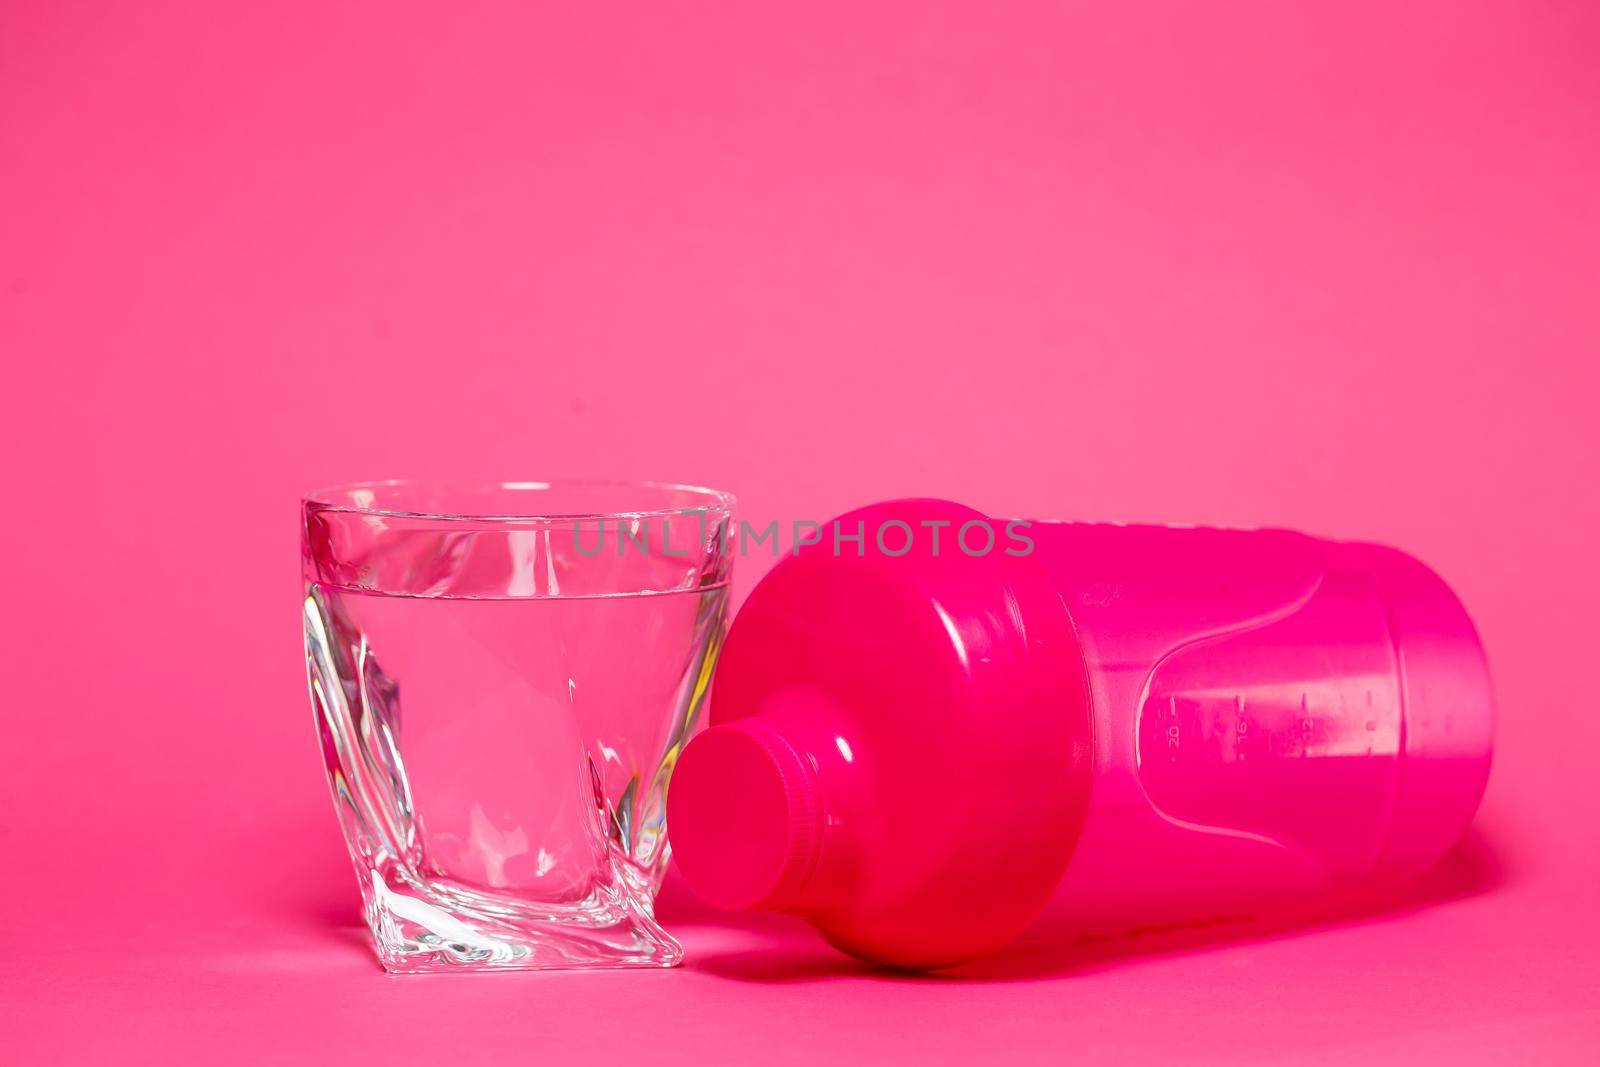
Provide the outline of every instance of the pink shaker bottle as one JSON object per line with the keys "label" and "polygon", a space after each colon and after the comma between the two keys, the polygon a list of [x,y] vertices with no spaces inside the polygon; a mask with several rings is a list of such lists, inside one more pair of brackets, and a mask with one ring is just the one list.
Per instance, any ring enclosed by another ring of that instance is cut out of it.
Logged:
{"label": "pink shaker bottle", "polygon": [[751,595],[730,631],[716,678],[709,728],[686,747],[672,779],[668,811],[675,858],[687,883],[713,905],[802,915],[838,948],[868,960],[905,967],[953,966],[999,949],[1031,925],[1052,932],[1241,915],[1359,892],[1418,871],[1441,856],[1468,826],[1485,786],[1491,750],[1491,700],[1483,652],[1463,607],[1439,578],[1411,557],[1377,545],[1323,541],[1294,532],[996,521],[954,503],[923,500],[874,505],[840,518],[818,543],[779,564]]}

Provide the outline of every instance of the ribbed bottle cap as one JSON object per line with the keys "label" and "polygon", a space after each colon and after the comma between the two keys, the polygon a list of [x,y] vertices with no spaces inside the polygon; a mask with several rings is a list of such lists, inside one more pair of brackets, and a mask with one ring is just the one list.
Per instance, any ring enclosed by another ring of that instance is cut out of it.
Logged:
{"label": "ribbed bottle cap", "polygon": [[722,908],[745,910],[781,910],[802,891],[815,866],[822,826],[821,800],[814,768],[781,733],[756,717],[714,726],[688,744],[674,771],[668,798],[668,821],[674,859],[689,886],[706,901]]}

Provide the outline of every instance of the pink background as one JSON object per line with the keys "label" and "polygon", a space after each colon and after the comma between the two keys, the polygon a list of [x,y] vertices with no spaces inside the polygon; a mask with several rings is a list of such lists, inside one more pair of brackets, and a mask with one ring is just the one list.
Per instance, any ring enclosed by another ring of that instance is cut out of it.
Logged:
{"label": "pink background", "polygon": [[[10,0],[0,10],[0,332],[8,500],[0,855],[0,1060],[243,1057],[303,1062],[399,1056],[600,1063],[758,1057],[770,1063],[1010,1053],[1024,1058],[1579,1059],[1600,1044],[1600,722],[1594,696],[1600,311],[1600,9],[1586,2],[1410,5],[945,5],[240,4]],[[732,488],[751,519],[821,517],[885,495],[945,494],[1000,514],[1283,525],[1403,545],[1451,578],[1480,623],[1498,679],[1502,716],[1497,765],[1474,839],[1436,879],[1437,902],[1360,922],[1253,938],[1162,939],[1015,955],[959,981],[866,974],[787,921],[725,923],[670,886],[662,911],[691,954],[679,972],[388,979],[356,930],[357,898],[312,741],[296,622],[298,492],[336,480],[394,475],[661,478]]]}

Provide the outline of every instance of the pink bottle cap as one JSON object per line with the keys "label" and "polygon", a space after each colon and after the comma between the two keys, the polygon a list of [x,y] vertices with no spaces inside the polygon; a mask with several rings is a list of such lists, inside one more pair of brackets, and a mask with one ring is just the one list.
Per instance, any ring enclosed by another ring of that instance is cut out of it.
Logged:
{"label": "pink bottle cap", "polygon": [[780,910],[807,882],[815,865],[822,829],[822,809],[815,771],[784,737],[756,718],[711,728],[683,755],[676,772],[673,794],[674,841],[680,872],[710,904],[729,909]]}

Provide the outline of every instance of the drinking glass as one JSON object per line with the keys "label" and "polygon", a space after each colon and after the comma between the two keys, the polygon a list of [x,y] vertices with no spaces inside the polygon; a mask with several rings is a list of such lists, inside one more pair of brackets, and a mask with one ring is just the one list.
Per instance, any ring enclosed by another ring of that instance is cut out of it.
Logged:
{"label": "drinking glass", "polygon": [[344,485],[314,493],[303,500],[304,636],[310,694],[333,798],[362,890],[365,916],[383,966],[395,972],[601,966],[673,966],[682,948],[653,920],[653,900],[669,859],[664,795],[680,750],[697,726],[723,636],[733,498],[722,492],[674,485],[529,482],[466,484],[390,481]]}

